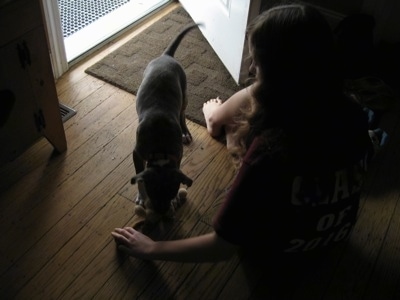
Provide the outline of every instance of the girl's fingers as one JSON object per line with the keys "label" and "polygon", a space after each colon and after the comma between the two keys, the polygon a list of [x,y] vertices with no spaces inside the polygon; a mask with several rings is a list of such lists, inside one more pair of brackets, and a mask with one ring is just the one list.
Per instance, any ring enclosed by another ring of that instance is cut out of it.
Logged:
{"label": "girl's fingers", "polygon": [[137,231],[131,227],[125,227],[124,229],[131,234],[133,234]]}

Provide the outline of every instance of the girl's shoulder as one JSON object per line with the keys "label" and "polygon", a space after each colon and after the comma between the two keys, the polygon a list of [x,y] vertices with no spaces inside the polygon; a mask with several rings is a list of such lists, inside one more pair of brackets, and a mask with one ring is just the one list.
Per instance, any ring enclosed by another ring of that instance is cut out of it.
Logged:
{"label": "girl's shoulder", "polygon": [[271,162],[277,162],[283,158],[287,157],[288,149],[283,133],[279,130],[270,130],[267,132],[265,132],[253,138],[243,160],[243,162],[249,165],[253,165],[262,163],[267,164]]}

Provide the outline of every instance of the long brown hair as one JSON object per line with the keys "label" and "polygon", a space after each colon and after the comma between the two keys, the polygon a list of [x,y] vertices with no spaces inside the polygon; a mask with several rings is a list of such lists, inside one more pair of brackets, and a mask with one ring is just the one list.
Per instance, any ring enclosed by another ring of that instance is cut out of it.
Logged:
{"label": "long brown hair", "polygon": [[262,134],[269,138],[276,136],[277,131],[294,135],[315,123],[315,117],[320,116],[322,111],[334,104],[342,90],[342,79],[339,71],[333,34],[329,25],[321,13],[312,6],[297,4],[275,6],[261,14],[248,26],[248,41],[250,45],[251,57],[257,67],[257,71],[254,82],[251,86],[252,102],[249,108],[243,112],[243,118],[238,121],[239,125],[236,134],[240,142],[238,147],[231,150],[235,158],[242,158],[253,137]]}

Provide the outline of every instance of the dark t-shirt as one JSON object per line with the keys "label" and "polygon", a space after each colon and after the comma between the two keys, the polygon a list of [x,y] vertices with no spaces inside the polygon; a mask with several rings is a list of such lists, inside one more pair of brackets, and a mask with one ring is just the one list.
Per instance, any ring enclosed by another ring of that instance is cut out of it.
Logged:
{"label": "dark t-shirt", "polygon": [[[284,151],[274,149],[274,145],[269,143],[267,138],[259,136],[253,140],[245,156],[241,167],[225,200],[215,218],[213,224],[216,233],[224,239],[245,249],[268,251],[272,254],[281,254],[308,253],[313,250],[327,249],[346,238],[356,222],[363,176],[365,169],[365,155],[370,142],[367,132],[367,123],[363,115],[355,111],[337,118],[327,136],[321,134],[314,146],[298,143],[298,151]],[[284,141],[279,147],[285,149]]]}

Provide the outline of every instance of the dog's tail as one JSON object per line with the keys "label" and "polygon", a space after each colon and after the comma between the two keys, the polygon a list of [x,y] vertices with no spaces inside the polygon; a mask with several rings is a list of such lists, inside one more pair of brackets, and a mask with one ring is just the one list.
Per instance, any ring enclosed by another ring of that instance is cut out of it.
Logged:
{"label": "dog's tail", "polygon": [[189,25],[182,30],[172,41],[168,46],[164,52],[163,54],[166,55],[168,55],[172,57],[174,56],[175,52],[184,36],[186,35],[186,33],[195,27],[203,25],[200,23],[195,24]]}

